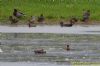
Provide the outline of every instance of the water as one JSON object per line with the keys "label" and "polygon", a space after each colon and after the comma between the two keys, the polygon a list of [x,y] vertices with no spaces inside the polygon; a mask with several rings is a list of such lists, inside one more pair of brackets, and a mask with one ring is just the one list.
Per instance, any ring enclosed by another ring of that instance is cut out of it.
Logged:
{"label": "water", "polygon": [[12,62],[14,63],[8,62],[0,62],[0,66],[71,66],[69,65],[62,65],[54,63],[43,63],[39,62],[41,63],[35,62]]}
{"label": "water", "polygon": [[32,27],[30,28],[26,26],[20,26],[14,27],[16,26],[12,27],[14,26],[10,27],[12,26],[0,26],[0,32],[5,33],[55,33],[60,34],[58,33],[63,34],[100,34],[100,26],[98,25],[93,25],[81,26],[77,25],[76,27],[76,25],[72,27],[63,27],[57,26],[53,25],[55,26],[42,26]]}
{"label": "water", "polygon": [[[1,33],[0,38],[0,48],[1,48],[3,52],[0,53],[0,61],[2,65],[4,61],[5,62],[15,62],[17,63],[12,63],[11,65],[19,63],[18,64],[20,63],[17,62],[22,62],[22,64],[24,64],[23,62],[26,62],[26,65],[28,64],[27,62],[30,62],[29,66],[33,65],[38,64],[36,65],[40,66],[40,64],[45,64],[49,65],[54,66],[72,65],[73,62],[86,62],[93,63],[91,62],[99,63],[100,61],[100,36],[96,34],[97,35],[85,34],[80,35],[72,34],[56,34],[40,33],[32,33],[28,34],[22,33]],[[45,54],[36,55],[33,51],[38,48],[42,48],[45,49],[47,53]],[[64,49],[67,44],[69,44],[71,49],[70,51],[67,51]]]}
{"label": "water", "polygon": [[[3,32],[0,35],[0,66],[9,66],[7,65],[13,66],[17,65],[22,66],[66,66],[73,65],[75,63],[81,64],[80,62],[88,64],[92,63],[97,64],[99,64],[100,62],[100,35],[99,37],[100,31],[99,26],[77,26],[69,27],[51,26],[39,26],[30,28],[25,26],[21,27],[22,26],[16,27],[4,26],[0,26],[0,32]],[[38,48],[42,48],[48,53],[44,54],[36,55],[34,52],[35,48],[36,50]],[[70,51],[66,51],[65,49],[66,45],[70,45],[71,50]]]}

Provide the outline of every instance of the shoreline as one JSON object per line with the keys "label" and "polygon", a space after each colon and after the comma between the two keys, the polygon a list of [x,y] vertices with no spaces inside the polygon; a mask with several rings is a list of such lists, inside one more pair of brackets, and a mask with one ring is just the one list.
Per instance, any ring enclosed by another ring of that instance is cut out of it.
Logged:
{"label": "shoreline", "polygon": [[62,27],[58,25],[51,25],[53,26],[47,25],[39,25],[35,27],[29,27],[26,25],[11,26],[4,25],[6,26],[0,26],[0,32],[3,33],[48,33],[61,34],[100,34],[100,28],[99,30],[100,26],[100,25],[96,26],[98,25],[82,25],[84,26],[80,25],[76,25],[71,27]]}
{"label": "shoreline", "polygon": [[[79,21],[74,24],[76,25],[100,25],[100,21],[91,21],[84,23],[86,22]],[[69,23],[69,21],[61,20],[55,20],[57,21],[53,20],[54,21],[50,20],[46,20],[44,23],[44,25],[59,25],[60,21],[63,21],[65,23]],[[27,25],[28,23],[28,21],[26,21],[20,20],[17,24],[18,25]],[[0,25],[11,25],[10,22],[11,21],[0,21]],[[36,21],[35,22],[36,25],[42,25]],[[15,25],[16,25],[16,24],[15,24]]]}

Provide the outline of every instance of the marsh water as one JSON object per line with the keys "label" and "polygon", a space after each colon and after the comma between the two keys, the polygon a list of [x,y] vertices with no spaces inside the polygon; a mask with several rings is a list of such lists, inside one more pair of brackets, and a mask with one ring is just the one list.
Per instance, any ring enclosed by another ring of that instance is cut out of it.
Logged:
{"label": "marsh water", "polygon": [[[98,34],[94,35],[84,34],[79,35],[73,34],[57,34],[41,33],[31,33],[27,34],[23,33],[1,33],[0,36],[0,48],[2,51],[0,54],[0,64],[1,64],[0,66],[4,66],[3,64],[6,62],[5,66],[6,66],[9,61],[9,65],[11,62],[15,62],[11,64],[13,65],[14,64],[24,65],[25,66],[24,64],[31,66],[37,64],[39,66],[42,64],[45,64],[47,66],[57,66],[55,65],[60,66],[58,65],[63,66],[70,65],[74,62],[98,62],[99,64],[100,60],[100,36]],[[35,54],[34,51],[36,49],[41,49],[43,48],[46,52],[46,54]],[[70,49],[71,49],[70,51],[66,51],[65,49],[66,45],[70,45]]]}

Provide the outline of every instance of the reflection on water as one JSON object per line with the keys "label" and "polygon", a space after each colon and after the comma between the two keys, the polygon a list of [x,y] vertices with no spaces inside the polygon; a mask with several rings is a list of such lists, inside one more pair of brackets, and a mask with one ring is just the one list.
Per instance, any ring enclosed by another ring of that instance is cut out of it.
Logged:
{"label": "reflection on water", "polygon": [[[100,36],[98,35],[79,35],[63,34],[37,34],[33,33],[35,34],[1,34],[0,37],[0,48],[1,48],[3,52],[0,53],[0,61],[2,62],[6,61],[7,62],[9,61],[14,62],[18,61],[23,62],[50,62],[48,63],[53,62],[53,63],[55,62],[59,64],[71,64],[73,62],[100,62]],[[42,48],[45,49],[47,53],[45,54],[38,54],[40,55],[34,54],[34,50],[38,48]],[[71,50],[70,51],[66,51],[65,48],[66,45],[70,45]]]}

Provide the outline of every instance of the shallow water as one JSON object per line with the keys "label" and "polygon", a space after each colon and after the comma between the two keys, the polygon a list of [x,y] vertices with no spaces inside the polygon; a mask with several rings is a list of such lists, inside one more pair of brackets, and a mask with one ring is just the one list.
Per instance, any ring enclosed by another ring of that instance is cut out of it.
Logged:
{"label": "shallow water", "polygon": [[56,25],[52,26],[41,26],[33,27],[29,28],[28,26],[16,26],[18,27],[12,26],[14,27],[8,26],[0,26],[0,32],[5,33],[53,33],[60,34],[58,33],[63,34],[100,34],[100,26],[98,25],[90,25],[82,26],[76,25],[72,27],[61,27],[58,25],[54,26]]}
{"label": "shallow water", "polygon": [[62,64],[50,63],[46,63],[42,62],[44,63],[39,62],[41,63],[37,62],[0,62],[0,66],[72,66],[70,65],[62,65],[64,64],[60,65]]}
{"label": "shallow water", "polygon": [[[30,34],[20,33],[16,34],[18,33],[1,33],[0,38],[0,47],[3,51],[4,52],[0,53],[0,60],[2,65],[3,63],[4,62],[34,62],[33,66],[35,64],[47,64],[48,66],[48,64],[52,66],[58,66],[69,65],[73,62],[98,62],[99,64],[100,60],[100,36],[96,34],[97,35],[81,34],[83,35],[69,34],[56,34],[40,33],[34,33]],[[38,48],[41,48],[45,49],[47,53],[45,54],[36,55],[33,51]],[[67,44],[69,44],[71,49],[70,51],[67,51],[64,49]],[[28,64],[31,66],[32,63]],[[15,63],[11,63],[13,64]],[[39,66],[41,65],[37,65]],[[26,64],[27,66],[27,63]],[[53,63],[55,64],[52,64]]]}

